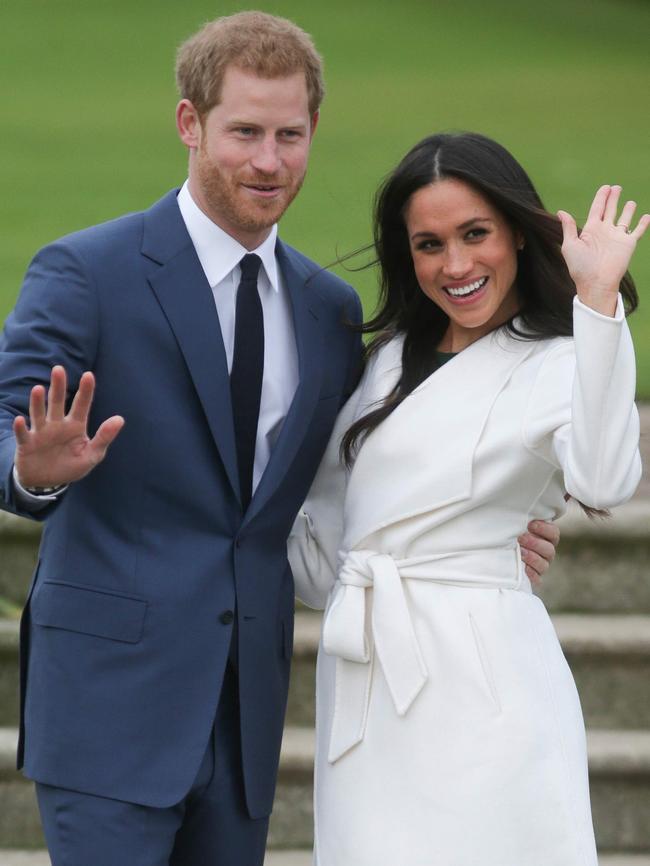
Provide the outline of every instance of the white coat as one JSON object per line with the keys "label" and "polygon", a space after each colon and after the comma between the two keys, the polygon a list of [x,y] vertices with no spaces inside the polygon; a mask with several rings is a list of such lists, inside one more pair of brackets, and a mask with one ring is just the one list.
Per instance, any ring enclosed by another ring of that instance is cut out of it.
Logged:
{"label": "white coat", "polygon": [[573,338],[521,341],[501,329],[475,342],[426,379],[363,443],[350,473],[339,462],[340,438],[351,423],[391,390],[400,373],[402,339],[396,337],[373,357],[358,388],[341,413],[309,497],[293,529],[288,547],[298,595],[310,606],[326,608],[317,669],[317,736],[315,781],[315,864],[326,866],[593,866],[597,863],[590,811],[584,726],[574,683],[543,603],[531,593],[516,540],[531,518],[555,519],[565,511],[565,492],[593,508],[611,507],[631,497],[640,478],[639,423],[634,401],[636,361],[620,298],[615,318],[604,317],[575,300]]}

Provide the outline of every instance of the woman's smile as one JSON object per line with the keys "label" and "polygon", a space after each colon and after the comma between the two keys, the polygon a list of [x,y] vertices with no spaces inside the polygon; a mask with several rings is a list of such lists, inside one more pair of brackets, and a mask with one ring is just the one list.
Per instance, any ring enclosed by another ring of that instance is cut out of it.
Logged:
{"label": "woman's smile", "polygon": [[435,181],[420,188],[410,197],[405,213],[405,223],[408,234],[414,270],[421,289],[449,318],[449,327],[443,341],[444,348],[458,352],[516,314],[519,304],[515,282],[517,274],[517,248],[521,241],[501,214],[487,199],[465,182],[452,178]]}
{"label": "woman's smile", "polygon": [[451,283],[444,285],[443,289],[450,297],[453,302],[458,304],[465,305],[473,302],[483,296],[487,290],[487,284],[490,277],[484,276],[470,282],[465,282],[459,285]]}

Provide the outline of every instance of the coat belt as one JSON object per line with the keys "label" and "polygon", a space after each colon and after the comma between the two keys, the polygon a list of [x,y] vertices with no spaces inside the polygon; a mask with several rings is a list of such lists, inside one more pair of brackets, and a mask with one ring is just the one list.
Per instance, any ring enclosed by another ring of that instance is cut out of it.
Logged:
{"label": "coat belt", "polygon": [[[427,681],[428,673],[412,622],[403,586],[403,579],[425,580],[457,586],[489,588],[530,589],[518,547],[490,549],[400,559],[370,550],[353,550],[345,556],[323,624],[323,650],[336,658],[335,705],[328,760],[334,762],[364,738],[375,654],[380,663],[397,713],[404,716]],[[371,587],[373,592],[370,622],[366,627],[366,591]]]}

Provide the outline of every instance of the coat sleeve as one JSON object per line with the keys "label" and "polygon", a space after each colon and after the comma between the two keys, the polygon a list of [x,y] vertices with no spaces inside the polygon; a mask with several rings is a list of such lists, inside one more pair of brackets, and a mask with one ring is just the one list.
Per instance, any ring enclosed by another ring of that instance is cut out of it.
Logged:
{"label": "coat sleeve", "polygon": [[619,295],[616,315],[612,317],[602,315],[583,304],[576,298],[574,302],[574,339],[564,341],[549,352],[540,369],[529,397],[523,425],[523,437],[527,447],[563,472],[566,492],[583,504],[598,509],[616,506],[633,496],[641,476],[641,461],[639,451],[639,416],[635,404],[635,359],[631,336],[625,318],[622,301]]}
{"label": "coat sleeve", "polygon": [[354,421],[362,387],[361,382],[339,414],[332,434],[307,498],[295,521],[288,540],[288,557],[294,578],[297,597],[310,607],[321,609],[325,607],[328,595],[335,582],[338,570],[337,561],[343,535],[343,513],[348,471],[340,458],[340,446],[342,438],[348,428]]}
{"label": "coat sleeve", "polygon": [[[28,416],[30,390],[36,384],[48,385],[52,366],[59,364],[65,367],[68,378],[69,395],[75,392],[82,372],[93,368],[97,349],[98,333],[97,297],[88,269],[81,258],[67,241],[60,241],[39,251],[29,267],[15,308],[9,316],[0,339],[0,508],[29,516],[37,515],[22,511],[16,499],[12,476],[16,443],[12,428],[16,415]],[[46,516],[57,504],[53,504],[38,512],[38,519]]]}
{"label": "coat sleeve", "polygon": [[359,381],[360,353],[357,352],[351,377],[358,385],[340,411],[327,447],[307,498],[295,521],[288,540],[288,557],[293,572],[297,597],[311,607],[321,609],[326,606],[328,595],[336,580],[338,569],[338,557],[342,542],[344,526],[344,506],[348,474],[348,469],[340,459],[340,447],[343,436],[352,423],[368,409],[367,401],[368,389],[376,364],[376,354],[370,359]]}

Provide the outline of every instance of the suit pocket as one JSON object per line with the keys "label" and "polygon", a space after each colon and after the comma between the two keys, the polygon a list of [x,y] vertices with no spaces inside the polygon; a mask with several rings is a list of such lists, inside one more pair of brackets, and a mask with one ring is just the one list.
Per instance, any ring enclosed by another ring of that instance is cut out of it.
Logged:
{"label": "suit pocket", "polygon": [[35,625],[51,628],[56,628],[126,643],[138,643],[142,637],[147,606],[147,602],[142,599],[57,581],[45,581],[33,596],[31,606],[31,620]]}
{"label": "suit pocket", "polygon": [[492,701],[498,713],[500,713],[502,708],[491,666],[485,650],[484,642],[482,638],[476,621],[472,614],[469,614],[469,619],[480,664],[486,686]]}

